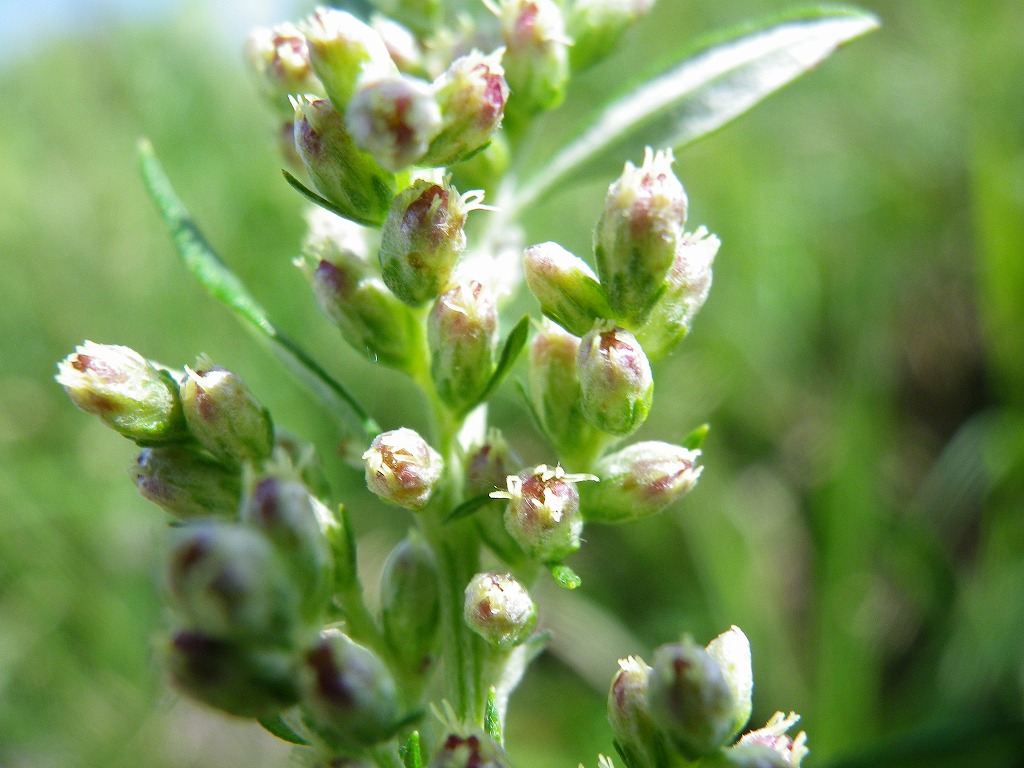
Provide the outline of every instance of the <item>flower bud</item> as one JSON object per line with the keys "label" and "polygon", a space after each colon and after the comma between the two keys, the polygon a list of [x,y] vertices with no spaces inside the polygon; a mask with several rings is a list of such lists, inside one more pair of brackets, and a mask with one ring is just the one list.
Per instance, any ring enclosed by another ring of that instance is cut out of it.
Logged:
{"label": "flower bud", "polygon": [[428,165],[447,166],[459,161],[486,145],[500,126],[509,92],[499,54],[485,55],[476,50],[472,52],[455,60],[434,84],[437,101],[440,107],[443,123],[440,133],[435,137],[423,162]]}
{"label": "flower bud", "polygon": [[389,671],[377,655],[336,630],[326,630],[303,657],[299,677],[301,696],[320,733],[329,739],[334,747],[348,750],[373,746],[389,737],[398,723],[398,711],[396,685]]}
{"label": "flower bud", "polygon": [[239,472],[188,448],[171,446],[146,448],[141,451],[131,471],[134,482],[140,494],[181,520],[191,520],[209,517],[233,518],[237,513],[241,497],[241,482]]}
{"label": "flower bud", "polygon": [[733,694],[733,689],[715,657],[686,637],[681,642],[660,647],[656,650],[649,679],[648,701],[652,718],[679,752],[689,760],[712,753],[724,744],[730,736],[737,704]]}
{"label": "flower bud", "polygon": [[806,745],[806,734],[802,731],[792,738],[786,734],[799,722],[800,717],[792,712],[787,716],[777,711],[763,728],[744,734],[734,748],[727,751],[731,753],[743,750],[771,750],[781,762],[763,763],[767,765],[781,765],[790,768],[798,768],[809,751]]}
{"label": "flower bud", "polygon": [[330,100],[339,111],[345,112],[357,88],[357,81],[362,78],[368,81],[394,74],[397,70],[380,35],[350,13],[335,9],[319,8],[298,27],[306,38],[312,67],[322,83]]}
{"label": "flower bud", "polygon": [[413,430],[405,427],[377,435],[363,456],[366,467],[366,482],[370,490],[381,498],[414,511],[424,508],[443,473],[444,465],[441,456]]}
{"label": "flower bud", "polygon": [[498,314],[495,298],[482,284],[473,280],[466,280],[455,285],[438,298],[428,318],[428,340],[431,353],[431,374],[438,393],[445,402],[457,411],[465,411],[476,405],[489,382],[495,366],[494,358],[498,337]]}
{"label": "flower bud", "polygon": [[204,634],[217,638],[280,644],[288,643],[297,612],[297,595],[270,543],[259,532],[237,525],[205,523],[177,529],[168,557],[167,582],[172,601],[189,624]]}
{"label": "flower bud", "polygon": [[423,677],[432,664],[437,643],[440,611],[437,564],[431,551],[419,533],[411,532],[392,551],[385,562],[381,576],[380,599],[382,624],[385,637],[397,663],[412,676]]}
{"label": "flower bud", "polygon": [[703,305],[710,291],[712,280],[712,265],[720,245],[719,239],[714,235],[710,235],[703,226],[694,233],[685,233],[677,248],[674,260],[665,282],[665,289],[642,326],[638,329],[636,336],[651,360],[658,360],[667,355],[686,335],[696,314]]}
{"label": "flower bud", "polygon": [[579,496],[575,484],[582,481],[598,479],[591,475],[566,473],[558,466],[551,468],[546,465],[540,465],[507,478],[507,491],[496,491],[490,495],[495,498],[505,498],[509,500],[504,519],[507,531],[530,557],[545,563],[557,563],[579,548],[583,522],[579,510]]}
{"label": "flower bud", "polygon": [[294,583],[300,586],[301,601],[300,608],[303,619],[308,623],[316,623],[330,598],[333,579],[333,564],[328,544],[319,522],[314,499],[304,484],[297,479],[267,475],[256,480],[242,507],[241,520],[263,533],[274,546],[281,559],[287,567]]}
{"label": "flower bud", "polygon": [[381,167],[392,172],[397,172],[419,162],[442,127],[441,113],[431,88],[427,83],[411,77],[397,74],[362,85],[355,94],[346,112],[346,124],[356,145],[373,156]]}
{"label": "flower bud", "polygon": [[512,97],[506,110],[516,126],[521,125],[523,120],[538,112],[554,108],[563,101],[569,76],[568,55],[569,40],[566,36],[562,12],[553,0],[500,0],[500,23],[506,50],[503,59],[505,75]]}
{"label": "flower bud", "polygon": [[618,523],[642,518],[657,513],[693,488],[703,469],[695,465],[702,452],[658,441],[645,441],[630,446],[600,459],[594,467],[594,472],[600,479],[599,483],[589,485],[581,489],[581,507],[586,520],[607,523]]}
{"label": "flower bud", "polygon": [[577,367],[582,393],[582,412],[589,421],[603,431],[616,435],[628,435],[640,427],[646,419],[653,399],[653,378],[649,363],[643,350],[631,333],[608,323],[598,324],[581,340],[577,360]]}
{"label": "flower bud", "polygon": [[527,248],[523,262],[526,281],[530,290],[539,302],[543,313],[574,335],[583,336],[593,327],[595,319],[611,317],[611,312],[602,288],[593,272],[586,263],[554,242],[548,242]]}
{"label": "flower bud", "polygon": [[733,721],[727,740],[731,741],[743,728],[749,720],[752,708],[753,675],[750,645],[746,635],[734,624],[729,630],[720,634],[709,643],[706,650],[718,663],[733,695],[734,704]]}
{"label": "flower bud", "polygon": [[700,763],[701,768],[792,768],[792,764],[781,754],[770,747],[758,744],[739,744],[703,758]]}
{"label": "flower bud", "polygon": [[347,343],[373,360],[395,368],[407,370],[413,364],[419,320],[408,306],[397,298],[384,284],[364,255],[365,239],[351,230],[363,229],[318,207],[309,217],[310,231],[303,245],[303,258],[296,262],[310,280],[314,294],[321,309],[338,327]]}
{"label": "flower bud", "polygon": [[78,408],[98,417],[117,432],[143,445],[184,440],[188,436],[179,398],[177,382],[168,372],[162,371],[128,347],[102,344],[86,341],[58,365],[58,373],[55,378]]}
{"label": "flower bud", "polygon": [[379,34],[391,58],[398,70],[406,74],[421,75],[424,69],[423,53],[418,41],[409,29],[391,18],[374,13],[370,23],[373,30]]}
{"label": "flower bud", "polygon": [[186,422],[194,437],[215,457],[229,465],[260,462],[269,457],[273,444],[273,427],[268,411],[258,403],[240,377],[224,368],[213,365],[209,359],[202,357],[197,361],[196,371],[186,367],[186,377],[179,390]]}
{"label": "flower bud", "polygon": [[322,87],[311,66],[308,47],[305,38],[295,25],[287,23],[268,28],[256,28],[249,34],[244,47],[245,56],[262,95],[282,114],[289,115],[291,111],[288,95],[298,93],[318,93],[322,91]]}
{"label": "flower bud", "polygon": [[589,468],[596,456],[600,454],[609,438],[589,422],[582,413],[582,393],[576,367],[580,340],[548,320],[544,320],[534,337],[529,354],[529,387],[532,403],[549,438],[566,464],[574,468]]}
{"label": "flower bud", "polygon": [[611,307],[627,327],[636,328],[644,321],[665,288],[665,278],[673,262],[677,248],[682,239],[687,210],[687,199],[683,187],[672,171],[673,156],[671,150],[662,150],[655,154],[648,147],[640,169],[627,162],[621,177],[610,185],[603,210],[593,235],[598,273]]}
{"label": "flower bud", "polygon": [[487,494],[504,486],[509,475],[514,474],[517,468],[522,466],[522,462],[508,444],[501,432],[495,428],[489,428],[484,443],[474,446],[470,449],[465,464],[465,491],[468,498]]}
{"label": "flower bud", "polygon": [[537,622],[537,607],[525,588],[511,575],[493,572],[475,574],[465,589],[464,618],[470,628],[492,645],[503,650],[509,650],[525,641],[532,631]]}
{"label": "flower bud", "polygon": [[668,768],[672,763],[669,758],[671,751],[664,736],[652,720],[648,705],[648,685],[651,669],[641,658],[632,656],[618,661],[619,669],[613,678],[608,695],[608,719],[616,744],[623,754],[628,768]]}
{"label": "flower bud", "polygon": [[345,125],[345,119],[330,101],[309,96],[292,99],[295,110],[294,136],[296,148],[309,177],[317,191],[338,208],[347,218],[360,223],[378,225],[384,221],[396,191],[396,182],[393,174],[381,168],[372,156],[358,149]]}
{"label": "flower bud", "polygon": [[428,768],[510,768],[511,762],[502,747],[490,737],[481,733],[474,733],[467,735],[452,733],[440,741],[440,745],[431,760]]}
{"label": "flower bud", "polygon": [[419,179],[395,198],[382,229],[380,260],[384,282],[397,296],[411,306],[417,306],[440,295],[446,287],[456,264],[466,247],[464,227],[468,212],[478,206],[471,196],[460,196],[457,190],[446,182],[439,184]]}
{"label": "flower bud", "polygon": [[575,0],[566,20],[568,35],[574,41],[570,51],[570,61],[573,70],[578,71],[586,68],[612,52],[626,30],[651,9],[654,0]]}
{"label": "flower bud", "polygon": [[174,684],[186,694],[208,705],[237,716],[258,718],[273,714],[293,705],[298,699],[291,654],[279,651],[257,648],[216,638],[191,630],[174,633],[164,649],[164,663]]}

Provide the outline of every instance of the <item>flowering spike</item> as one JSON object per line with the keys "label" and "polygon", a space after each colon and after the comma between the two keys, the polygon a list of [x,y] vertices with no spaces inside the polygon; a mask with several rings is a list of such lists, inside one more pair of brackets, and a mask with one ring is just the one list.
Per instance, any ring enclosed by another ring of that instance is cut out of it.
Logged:
{"label": "flowering spike", "polygon": [[414,511],[425,507],[443,472],[444,466],[441,456],[423,440],[419,434],[407,427],[379,434],[363,456],[366,468],[365,476],[369,489],[382,498]]}
{"label": "flowering spike", "polygon": [[665,281],[665,288],[645,322],[636,332],[636,336],[651,360],[658,360],[669,354],[687,334],[695,316],[706,300],[711,287],[713,262],[721,242],[704,227],[699,227],[696,232],[684,234],[676,250],[674,259]]}
{"label": "flowering spike", "polygon": [[442,127],[441,113],[429,84],[412,77],[398,74],[366,83],[357,90],[346,112],[346,123],[356,145],[373,156],[381,167],[392,172],[397,172],[419,162]]}
{"label": "flowering spike", "polygon": [[141,444],[152,444],[180,441],[187,437],[186,425],[179,398],[177,383],[168,372],[160,370],[133,350],[124,346],[98,344],[87,340],[58,365],[57,382],[62,385],[73,403],[83,411],[97,416],[106,424],[124,436]]}
{"label": "flowering spike", "polygon": [[382,224],[397,190],[394,175],[380,167],[374,158],[357,147],[346,127],[344,117],[329,100],[309,96],[291,99],[295,112],[294,136],[296,149],[315,188],[348,218],[361,223]]}
{"label": "flowering spike", "polygon": [[696,464],[701,452],[658,441],[645,441],[630,446],[600,459],[593,469],[601,482],[581,488],[581,509],[586,520],[608,523],[627,522],[657,513],[693,488],[703,469]]}
{"label": "flowering spike", "polygon": [[411,306],[417,306],[440,295],[446,288],[453,270],[466,247],[464,227],[468,211],[480,206],[474,206],[447,182],[435,183],[420,179],[394,199],[383,228],[379,255],[384,282],[397,296]]}
{"label": "flowering spike", "polygon": [[455,410],[465,410],[476,404],[489,382],[495,366],[494,356],[498,338],[498,314],[495,297],[480,283],[472,279],[456,284],[437,299],[428,319],[428,339],[431,352],[431,373],[439,395]]}
{"label": "flowering spike", "polygon": [[672,171],[673,156],[670,149],[654,153],[647,147],[642,166],[637,168],[627,161],[622,175],[609,187],[603,211],[594,232],[594,244],[598,273],[611,307],[625,326],[635,330],[646,319],[665,287],[665,280],[682,237],[687,211],[687,197],[681,184]]}
{"label": "flowering spike", "polygon": [[614,435],[628,435],[640,427],[646,419],[653,399],[653,379],[650,365],[642,348],[631,333],[610,323],[598,323],[581,341],[577,358],[577,366],[582,395],[582,412],[590,422],[600,429]]}
{"label": "flowering spike", "polygon": [[202,357],[197,361],[195,369],[185,367],[186,376],[180,388],[180,395],[187,424],[194,437],[212,454],[226,464],[237,465],[249,462],[258,463],[269,457],[273,446],[273,426],[268,411],[258,403],[240,377],[227,369],[214,365],[208,358]]}
{"label": "flowering spike", "polygon": [[355,92],[359,80],[371,81],[398,72],[380,35],[370,27],[348,12],[326,8],[319,8],[298,27],[307,40],[311,64],[322,83],[328,96],[338,110],[344,112]]}
{"label": "flowering spike", "polygon": [[583,336],[593,327],[595,320],[610,317],[611,312],[601,286],[593,272],[585,262],[556,243],[548,242],[530,247],[525,251],[523,262],[527,285],[539,302],[543,313],[574,335]]}
{"label": "flowering spike", "polygon": [[530,557],[544,563],[557,563],[580,547],[583,522],[579,510],[579,494],[574,484],[584,481],[597,481],[594,475],[567,473],[559,466],[540,465],[507,478],[507,490],[491,492],[491,498],[504,498],[509,500],[504,519],[507,531]]}
{"label": "flowering spike", "polygon": [[435,82],[434,87],[443,120],[442,129],[433,141],[423,163],[438,166],[447,166],[459,161],[486,145],[500,126],[509,92],[501,61],[502,50],[489,55],[474,51],[455,60]]}
{"label": "flowering spike", "polygon": [[241,482],[238,470],[227,467],[194,450],[180,446],[143,448],[131,470],[133,480],[140,494],[181,520],[192,520],[210,517],[233,518],[237,513],[241,496]]}

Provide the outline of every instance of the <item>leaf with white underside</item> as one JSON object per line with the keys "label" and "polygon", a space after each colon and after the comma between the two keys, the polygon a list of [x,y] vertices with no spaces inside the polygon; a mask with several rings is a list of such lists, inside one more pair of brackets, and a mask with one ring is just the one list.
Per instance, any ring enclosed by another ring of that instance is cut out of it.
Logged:
{"label": "leaf with white underside", "polygon": [[[610,101],[584,131],[555,153],[534,176],[516,181],[512,207],[520,211],[566,181],[619,168],[625,157],[638,159],[644,147],[679,148],[715,131],[827,58],[838,47],[879,27],[876,17],[854,8],[804,8],[742,29],[698,50],[695,54],[639,85],[634,84]],[[693,53],[688,47],[681,55]]]}

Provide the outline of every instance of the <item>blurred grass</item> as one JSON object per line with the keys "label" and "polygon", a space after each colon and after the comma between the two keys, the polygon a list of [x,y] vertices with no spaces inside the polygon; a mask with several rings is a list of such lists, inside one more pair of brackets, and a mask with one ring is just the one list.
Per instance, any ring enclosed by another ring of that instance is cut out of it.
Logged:
{"label": "blurred grass", "polygon": [[[669,514],[624,528],[588,530],[586,546],[573,562],[598,613],[565,608],[549,624],[581,622],[591,644],[574,651],[592,662],[631,652],[645,654],[685,629],[703,641],[735,622],[751,636],[755,655],[755,719],[782,707],[803,713],[815,766],[1020,765],[1024,658],[1024,187],[1023,9],[1018,2],[863,2],[885,25],[742,120],[679,156],[678,171],[690,194],[693,223],[706,223],[723,241],[712,294],[689,340],[659,369],[655,411],[640,437],[678,440],[704,419],[713,423],[700,488]],[[396,513],[381,514],[331,453],[333,436],[310,400],[229,317],[186,279],[136,177],[133,144],[145,133],[212,242],[279,322],[359,391],[386,428],[423,421],[401,378],[372,368],[345,349],[315,309],[291,259],[301,235],[300,202],[279,177],[270,127],[234,52],[200,34],[201,10],[153,27],[124,27],[39,43],[34,53],[0,69],[0,251],[5,272],[0,295],[0,766],[219,766],[285,763],[286,751],[254,727],[197,710],[167,693],[150,649],[163,624],[156,571],[164,518],[135,496],[126,476],[131,448],[73,409],[51,379],[55,363],[83,339],[127,344],[169,364],[186,363],[201,351],[242,374],[285,427],[316,441],[328,458],[338,493],[355,507],[369,563],[381,557],[404,523]],[[547,656],[514,699],[509,734],[512,755],[523,766],[593,765],[597,751],[610,752],[602,692],[557,658]],[[595,90],[615,70],[636,65],[680,34],[696,34],[779,8],[775,2],[698,3],[664,0],[618,58],[582,84]],[[566,191],[528,221],[530,240],[555,239],[583,254],[603,193],[603,182]],[[602,614],[620,616],[638,647],[616,648],[598,632]],[[496,420],[516,429],[525,417],[508,391],[495,409]],[[521,447],[529,459],[550,458],[529,431]]]}

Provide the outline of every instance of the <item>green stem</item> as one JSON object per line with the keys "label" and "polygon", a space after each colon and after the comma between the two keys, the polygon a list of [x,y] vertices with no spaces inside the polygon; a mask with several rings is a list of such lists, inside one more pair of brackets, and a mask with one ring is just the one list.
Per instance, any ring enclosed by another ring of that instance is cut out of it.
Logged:
{"label": "green stem", "polygon": [[389,662],[390,667],[394,667],[391,651],[373,616],[367,607],[358,581],[344,587],[336,593],[346,624],[347,633],[355,640],[368,646]]}

